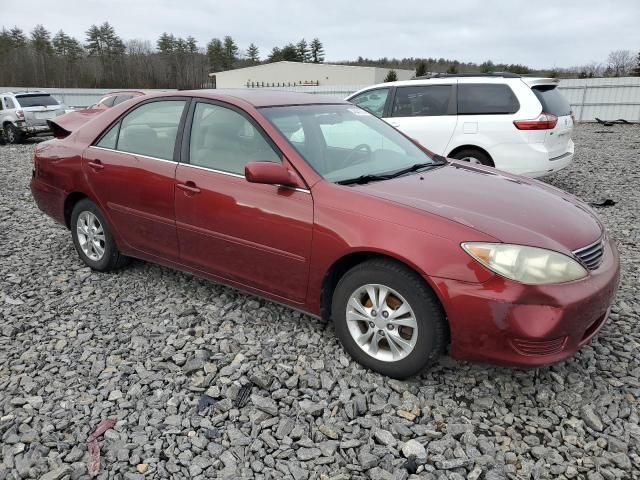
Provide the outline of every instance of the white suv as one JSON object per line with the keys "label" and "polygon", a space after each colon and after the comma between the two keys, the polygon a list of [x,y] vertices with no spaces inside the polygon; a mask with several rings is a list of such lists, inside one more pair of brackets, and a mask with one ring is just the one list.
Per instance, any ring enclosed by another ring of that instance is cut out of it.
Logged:
{"label": "white suv", "polygon": [[29,92],[0,92],[0,124],[4,130],[6,140],[10,143],[20,143],[24,138],[39,135],[49,135],[51,131],[46,120],[56,117],[65,113],[65,107],[48,93],[39,91]]}
{"label": "white suv", "polygon": [[539,177],[559,170],[570,164],[574,155],[574,145],[571,138],[574,122],[569,102],[558,92],[558,79],[524,77],[508,73],[440,75],[439,74],[407,81],[391,82],[368,87],[349,96],[347,100],[383,119],[434,152],[449,157],[491,166],[513,173],[533,177]]}

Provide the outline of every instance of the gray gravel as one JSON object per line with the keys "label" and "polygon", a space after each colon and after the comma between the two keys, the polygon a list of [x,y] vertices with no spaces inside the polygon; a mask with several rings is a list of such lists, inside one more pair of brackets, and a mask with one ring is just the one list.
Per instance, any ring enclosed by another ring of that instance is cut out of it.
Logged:
{"label": "gray gravel", "polygon": [[639,300],[640,127],[582,125],[576,131],[577,159],[573,166],[546,181],[588,200],[611,198],[618,204],[598,211],[618,243],[623,259],[623,277],[612,317],[599,336],[572,359],[549,368],[522,370],[469,364],[446,357],[419,378],[403,383],[368,372],[348,358],[334,337],[332,327],[281,306],[191,276],[141,261],[116,274],[97,274],[82,266],[72,246],[69,233],[37,210],[28,191],[33,145],[0,147],[0,478],[88,479],[87,440],[99,422],[110,417],[117,423],[100,438],[102,460],[98,478],[150,478],[407,479],[640,478],[638,399],[640,395]]}

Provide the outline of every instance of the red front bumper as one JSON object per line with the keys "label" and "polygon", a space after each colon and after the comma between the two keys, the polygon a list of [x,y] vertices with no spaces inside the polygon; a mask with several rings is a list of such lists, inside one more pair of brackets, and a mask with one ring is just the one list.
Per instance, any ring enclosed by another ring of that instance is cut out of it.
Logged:
{"label": "red front bumper", "polygon": [[538,366],[558,362],[572,355],[598,332],[607,319],[619,280],[619,255],[612,241],[606,243],[603,263],[585,279],[564,284],[537,286],[519,284],[497,276],[484,283],[467,283],[449,279],[433,278],[448,317],[451,331],[451,354],[454,358],[516,366]]}

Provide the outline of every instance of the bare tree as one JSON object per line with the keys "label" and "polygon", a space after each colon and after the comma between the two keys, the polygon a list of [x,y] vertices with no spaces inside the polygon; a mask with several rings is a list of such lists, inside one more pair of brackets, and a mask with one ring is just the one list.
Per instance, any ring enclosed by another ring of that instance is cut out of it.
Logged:
{"label": "bare tree", "polygon": [[610,52],[607,59],[608,69],[611,75],[617,77],[629,75],[634,66],[634,57],[631,51],[627,50],[616,50],[611,52]]}

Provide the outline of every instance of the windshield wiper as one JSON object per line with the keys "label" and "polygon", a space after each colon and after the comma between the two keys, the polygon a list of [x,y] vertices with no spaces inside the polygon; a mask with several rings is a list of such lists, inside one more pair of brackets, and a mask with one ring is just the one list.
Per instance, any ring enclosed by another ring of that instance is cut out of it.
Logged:
{"label": "windshield wiper", "polygon": [[339,181],[335,183],[343,185],[360,184],[365,184],[374,181],[388,180],[394,178],[426,168],[432,168],[446,164],[447,162],[445,157],[438,155],[434,155],[431,162],[418,163],[406,168],[390,173],[375,175],[371,174],[367,174],[357,177]]}

